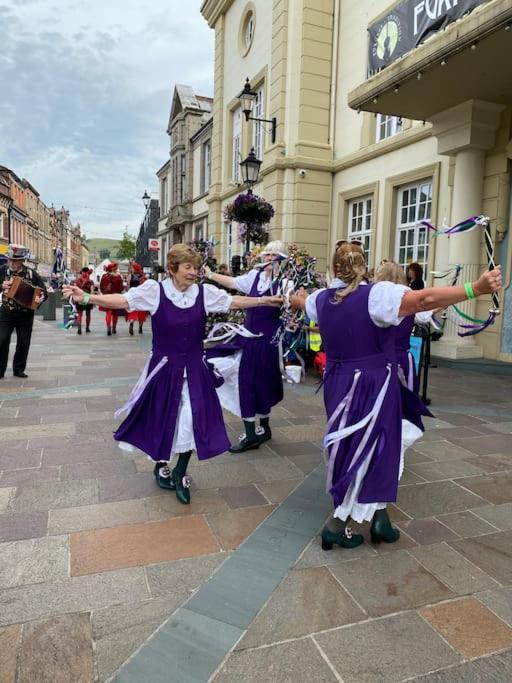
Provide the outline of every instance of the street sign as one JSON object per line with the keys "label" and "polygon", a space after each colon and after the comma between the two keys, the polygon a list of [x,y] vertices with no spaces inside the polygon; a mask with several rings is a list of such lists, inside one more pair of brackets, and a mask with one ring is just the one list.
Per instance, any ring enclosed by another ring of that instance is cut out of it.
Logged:
{"label": "street sign", "polygon": [[149,239],[148,242],[148,247],[149,251],[160,251],[160,243],[159,239],[155,238],[153,239]]}

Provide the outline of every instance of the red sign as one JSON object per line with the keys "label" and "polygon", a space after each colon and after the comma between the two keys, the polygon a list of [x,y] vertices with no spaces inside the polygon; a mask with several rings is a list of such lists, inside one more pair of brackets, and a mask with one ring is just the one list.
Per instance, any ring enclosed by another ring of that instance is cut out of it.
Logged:
{"label": "red sign", "polygon": [[160,251],[160,244],[159,239],[149,239],[148,242],[148,249],[151,251]]}

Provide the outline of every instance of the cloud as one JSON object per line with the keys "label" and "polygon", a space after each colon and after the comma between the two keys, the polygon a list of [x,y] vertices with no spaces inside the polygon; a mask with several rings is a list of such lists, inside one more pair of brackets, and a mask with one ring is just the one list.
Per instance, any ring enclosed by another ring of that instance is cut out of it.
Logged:
{"label": "cloud", "polygon": [[90,236],[120,236],[127,225],[131,232],[137,232],[143,213],[141,198],[145,190],[157,192],[156,171],[166,159],[168,144],[166,130],[174,83],[189,83],[198,94],[211,95],[213,88],[213,34],[199,13],[199,2],[176,0],[154,0],[149,4],[135,1],[103,0],[71,3],[57,9],[49,0],[5,0],[0,7],[0,81],[3,85],[0,103],[0,162],[31,181],[47,204],[64,205]]}

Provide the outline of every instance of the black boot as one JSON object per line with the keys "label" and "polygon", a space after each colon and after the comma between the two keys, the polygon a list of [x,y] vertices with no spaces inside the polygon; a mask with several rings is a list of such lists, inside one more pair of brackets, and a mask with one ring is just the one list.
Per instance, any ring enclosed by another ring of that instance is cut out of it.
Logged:
{"label": "black boot", "polygon": [[258,449],[260,445],[260,440],[256,433],[255,421],[244,420],[245,434],[240,440],[238,444],[229,448],[229,452],[234,453],[241,453],[249,450]]}
{"label": "black boot", "polygon": [[116,328],[112,328],[112,334],[114,334],[115,336],[116,332]]}
{"label": "black boot", "polygon": [[190,503],[191,498],[190,493],[190,479],[186,474],[188,464],[192,454],[192,450],[179,454],[178,461],[171,474],[172,483],[174,484],[177,498],[181,503],[186,505]]}
{"label": "black boot", "polygon": [[143,329],[142,325],[139,325],[139,334],[143,334]]}
{"label": "black boot", "polygon": [[133,336],[134,332],[134,327],[133,322],[130,322],[129,327],[129,332],[130,336]]}
{"label": "black boot", "polygon": [[90,333],[91,331],[89,327],[86,327],[86,333]]}
{"label": "black boot", "polygon": [[107,336],[111,336],[112,333],[111,328],[110,326],[107,326]]}
{"label": "black boot", "polygon": [[157,485],[161,488],[169,490],[175,490],[175,486],[172,480],[171,473],[168,466],[170,464],[166,461],[156,462],[154,469],[154,474]]}
{"label": "black boot", "polygon": [[386,509],[376,510],[374,514],[370,530],[372,543],[380,543],[381,541],[387,543],[395,543],[400,537],[400,531],[392,526],[388,513]]}
{"label": "black boot", "polygon": [[347,549],[354,548],[362,544],[364,540],[363,536],[359,534],[354,534],[344,521],[333,516],[323,530],[321,535],[322,549],[327,551],[332,549],[334,544]]}
{"label": "black boot", "polygon": [[264,443],[272,438],[272,433],[269,424],[269,416],[264,418],[260,418],[260,428],[258,434],[259,439],[260,443]]}
{"label": "black boot", "polygon": [[80,335],[82,334],[82,329],[81,325],[78,325],[77,330],[77,334]]}

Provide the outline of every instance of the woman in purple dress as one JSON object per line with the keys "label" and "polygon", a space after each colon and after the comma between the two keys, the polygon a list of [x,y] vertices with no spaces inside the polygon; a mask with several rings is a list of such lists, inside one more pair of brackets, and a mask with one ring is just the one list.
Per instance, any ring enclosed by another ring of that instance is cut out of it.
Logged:
{"label": "woman in purple dress", "polygon": [[[197,285],[196,281],[202,258],[186,244],[172,246],[167,256],[168,278],[162,283],[151,280],[122,294],[102,295],[88,295],[77,287],[67,286],[63,288],[65,297],[72,296],[75,301],[96,304],[121,309],[149,311],[152,317],[153,344],[151,355],[128,401],[116,414],[128,413],[113,437],[127,450],[138,449],[146,453],[155,463],[154,473],[157,484],[163,488],[174,490],[179,501],[184,504],[190,503],[190,481],[186,474],[192,451],[196,449],[199,461],[224,453],[230,446],[225,428],[220,404],[215,389],[216,379],[213,367],[206,362],[203,347],[207,313],[226,312],[230,309],[280,306],[282,300],[276,296],[248,297],[233,296],[211,285]],[[169,465],[173,454],[178,455],[176,464],[171,472]]]}
{"label": "woman in purple dress", "polygon": [[338,247],[333,259],[334,279],[329,289],[319,290],[309,296],[295,295],[291,297],[293,306],[305,309],[310,319],[318,322],[327,358],[327,364],[324,380],[324,399],[328,420],[324,446],[328,449],[327,488],[333,498],[335,509],[333,517],[322,533],[322,547],[327,551],[335,544],[349,549],[363,543],[363,536],[351,532],[347,524],[349,517],[357,522],[370,521],[372,542],[396,542],[400,532],[392,526],[386,508],[388,503],[396,501],[400,467],[402,439],[401,435],[402,405],[400,382],[397,369],[395,345],[395,329],[406,316],[422,311],[443,307],[471,298],[496,291],[501,287],[501,272],[499,267],[482,275],[478,281],[455,287],[429,288],[417,291],[389,282],[368,284],[366,263],[360,245],[344,243]]}
{"label": "woman in purple dress", "polygon": [[[242,418],[245,432],[238,444],[230,448],[230,452],[237,453],[259,448],[260,444],[270,439],[272,435],[269,422],[271,409],[283,399],[283,385],[279,357],[279,346],[272,341],[279,327],[280,321],[280,311],[272,307],[264,307],[257,310],[249,310],[246,315],[244,328],[253,334],[249,336],[239,335],[233,342],[215,347],[207,355],[217,364],[219,356],[230,355],[234,361],[228,371],[230,375],[237,374],[237,381],[232,383],[233,391],[238,392],[238,397],[228,396],[224,388],[220,391],[227,396],[221,398],[224,406]],[[239,291],[252,297],[279,294],[274,281],[277,262],[287,256],[284,252],[284,245],[279,240],[268,243],[261,253],[263,260],[263,264],[238,277],[223,275],[207,270],[207,277],[223,287]],[[259,417],[260,425],[256,428],[256,417]]]}

